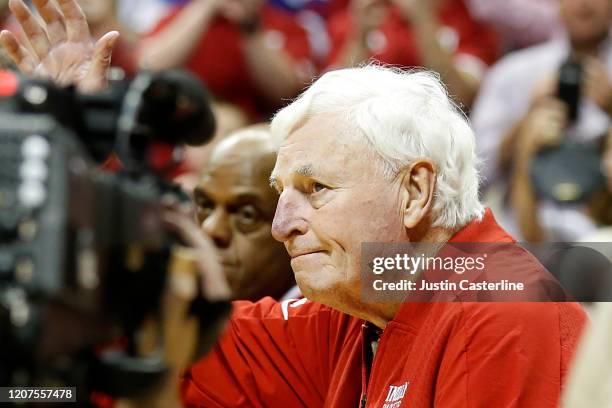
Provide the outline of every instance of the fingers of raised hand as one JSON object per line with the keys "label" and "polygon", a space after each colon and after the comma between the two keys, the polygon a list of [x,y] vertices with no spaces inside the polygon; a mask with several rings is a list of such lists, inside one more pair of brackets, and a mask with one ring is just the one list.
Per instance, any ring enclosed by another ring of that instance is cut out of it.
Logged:
{"label": "fingers of raised hand", "polygon": [[9,56],[17,66],[23,74],[31,75],[35,70],[37,63],[36,59],[24,46],[20,44],[16,37],[10,31],[4,30],[0,33],[0,43],[6,51]]}
{"label": "fingers of raised hand", "polygon": [[24,3],[23,0],[10,0],[9,5],[11,11],[18,21],[34,51],[40,60],[44,59],[50,50],[51,45],[47,36],[47,34],[41,23],[32,13]]}
{"label": "fingers of raised hand", "polygon": [[57,0],[62,13],[63,12],[68,41],[83,43],[92,41],[91,40],[89,29],[86,18],[82,10],[75,0]]}
{"label": "fingers of raised hand", "polygon": [[56,6],[51,0],[33,0],[34,3],[39,13],[47,25],[47,34],[52,47],[67,40],[67,36],[62,14]]}
{"label": "fingers of raised hand", "polygon": [[100,90],[104,88],[106,84],[107,75],[111,60],[113,48],[119,36],[119,32],[115,31],[111,31],[103,36],[96,42],[92,59],[92,63],[88,72],[80,86],[81,91],[91,92]]}

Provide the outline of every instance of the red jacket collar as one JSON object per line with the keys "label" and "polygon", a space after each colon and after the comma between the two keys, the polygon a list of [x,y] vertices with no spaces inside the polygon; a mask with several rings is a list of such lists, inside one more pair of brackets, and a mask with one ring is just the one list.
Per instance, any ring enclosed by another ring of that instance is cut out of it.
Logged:
{"label": "red jacket collar", "polygon": [[474,220],[461,229],[450,238],[449,242],[454,243],[458,242],[475,243],[488,243],[507,242],[509,243],[516,242],[514,238],[503,229],[496,221],[491,210],[487,207],[481,221]]}

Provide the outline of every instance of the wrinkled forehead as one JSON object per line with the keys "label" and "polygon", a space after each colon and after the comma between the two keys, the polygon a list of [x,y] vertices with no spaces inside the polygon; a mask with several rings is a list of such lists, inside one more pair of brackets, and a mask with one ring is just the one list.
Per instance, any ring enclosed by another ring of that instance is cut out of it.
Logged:
{"label": "wrinkled forehead", "polygon": [[284,139],[280,146],[276,163],[273,173],[273,177],[284,177],[293,172],[305,173],[314,172],[345,178],[353,178],[373,170],[377,156],[367,140],[357,128],[332,117],[315,117],[307,121]]}

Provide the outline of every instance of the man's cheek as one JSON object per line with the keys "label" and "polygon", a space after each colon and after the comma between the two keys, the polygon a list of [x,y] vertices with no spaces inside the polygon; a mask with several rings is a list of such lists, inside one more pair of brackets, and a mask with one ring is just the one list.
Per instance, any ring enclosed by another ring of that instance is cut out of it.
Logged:
{"label": "man's cheek", "polygon": [[249,233],[236,235],[236,249],[243,264],[243,265],[248,264],[259,263],[262,258],[268,258],[274,247],[281,244],[274,240],[270,234],[270,224],[266,227],[263,227]]}

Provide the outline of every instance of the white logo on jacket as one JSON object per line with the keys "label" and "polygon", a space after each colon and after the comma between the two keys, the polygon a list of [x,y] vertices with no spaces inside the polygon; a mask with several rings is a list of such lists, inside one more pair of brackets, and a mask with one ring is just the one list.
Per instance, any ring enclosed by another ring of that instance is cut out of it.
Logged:
{"label": "white logo on jacket", "polygon": [[388,392],[383,408],[396,408],[401,406],[402,400],[404,397],[409,383],[405,382],[403,385],[397,386],[391,385]]}

